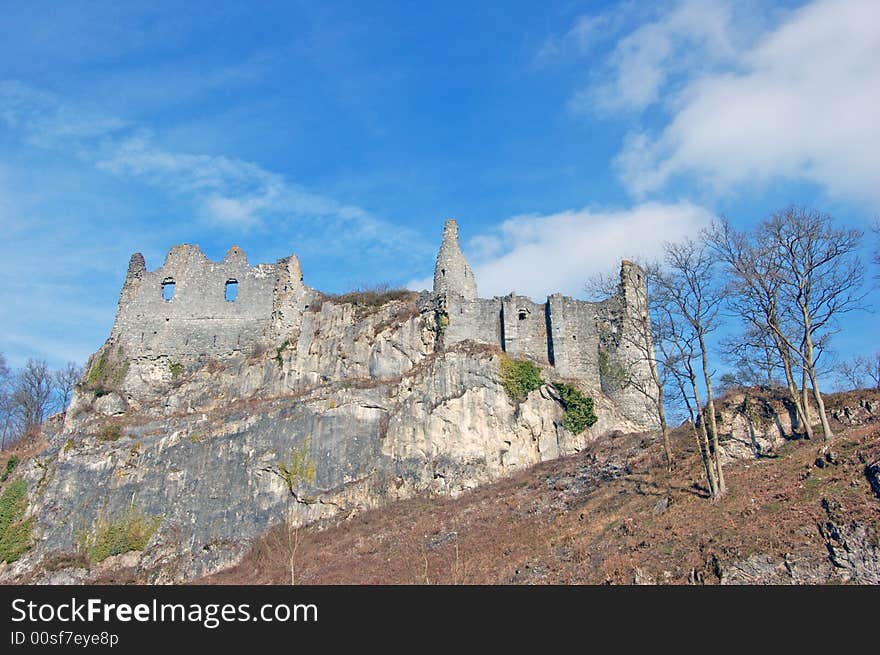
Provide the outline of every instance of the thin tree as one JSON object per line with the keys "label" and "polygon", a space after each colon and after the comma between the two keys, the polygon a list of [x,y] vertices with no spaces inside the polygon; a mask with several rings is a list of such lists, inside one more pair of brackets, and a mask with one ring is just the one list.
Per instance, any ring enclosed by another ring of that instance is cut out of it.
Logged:
{"label": "thin tree", "polygon": [[687,409],[690,425],[700,453],[711,498],[716,499],[721,495],[717,474],[717,469],[707,433],[707,423],[701,413],[702,405],[694,362],[697,357],[696,336],[678,317],[677,312],[666,296],[659,296],[655,302],[657,309],[655,325],[657,325],[656,342],[660,355],[661,368],[667,373],[666,380],[672,384],[676,393]]}
{"label": "thin tree", "polygon": [[701,380],[705,388],[706,402],[704,408],[700,401],[699,390],[695,384],[692,390],[694,400],[711,442],[711,455],[717,481],[717,495],[721,497],[727,490],[720,458],[720,451],[707,337],[718,327],[719,312],[723,298],[723,289],[720,284],[715,257],[704,241],[696,241],[688,238],[676,243],[664,244],[663,270],[654,271],[660,303],[668,314],[668,323],[674,326],[682,341],[691,344],[698,360]]}
{"label": "thin tree", "polygon": [[83,372],[83,367],[75,362],[68,362],[64,367],[54,372],[53,376],[56,392],[57,407],[58,411],[64,411],[69,404],[74,387],[78,381],[82,378]]}
{"label": "thin tree", "polygon": [[708,242],[719,257],[727,265],[729,281],[725,292],[727,308],[747,322],[747,333],[756,332],[769,338],[775,348],[790,399],[796,410],[795,423],[792,427],[793,432],[803,434],[807,439],[812,438],[812,426],[809,414],[809,405],[803,402],[803,395],[799,393],[795,372],[796,363],[794,351],[789,344],[793,339],[791,326],[786,323],[783,308],[783,300],[781,296],[783,269],[781,258],[773,244],[761,240],[759,234],[751,234],[734,229],[725,217],[710,228],[707,236]]}
{"label": "thin tree", "polygon": [[4,355],[0,352],[0,431],[0,450],[4,449],[8,440],[11,441],[14,433],[15,417],[15,406],[11,386],[11,375]]}
{"label": "thin tree", "polygon": [[817,365],[819,350],[837,330],[837,319],[843,314],[864,308],[863,268],[857,253],[863,234],[860,230],[836,228],[830,215],[810,210],[791,207],[775,214],[761,225],[760,234],[776,252],[780,263],[780,295],[791,318],[798,323],[799,333],[795,338],[777,325],[770,326],[800,360],[804,377],[803,391],[805,396],[807,383],[811,385],[823,431],[823,438],[827,441],[833,437],[819,384]]}
{"label": "thin tree", "polygon": [[855,389],[863,388],[868,380],[873,388],[880,389],[880,352],[879,352],[870,357],[866,356],[857,356],[839,363],[836,369],[838,374],[850,388]]}
{"label": "thin tree", "polygon": [[778,351],[768,333],[748,324],[741,334],[725,339],[722,344],[722,357],[734,367],[734,371],[728,375],[730,386],[775,388],[780,386],[779,375],[783,369]]}
{"label": "thin tree", "polygon": [[26,364],[17,374],[14,385],[13,400],[21,414],[24,434],[32,428],[43,423],[50,408],[54,391],[53,377],[46,362],[42,360],[29,359]]}

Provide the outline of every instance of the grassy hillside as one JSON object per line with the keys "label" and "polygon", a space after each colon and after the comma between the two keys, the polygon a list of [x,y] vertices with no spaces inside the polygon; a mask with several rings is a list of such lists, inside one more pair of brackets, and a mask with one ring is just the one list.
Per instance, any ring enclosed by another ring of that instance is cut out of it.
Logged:
{"label": "grassy hillside", "polygon": [[[621,435],[603,439],[577,455],[539,465],[457,498],[418,498],[342,520],[292,531],[280,525],[262,536],[242,564],[201,581],[211,583],[327,584],[570,583],[825,583],[880,581],[880,499],[871,488],[871,464],[880,460],[880,428],[874,423],[850,428],[837,424],[839,433],[826,454],[820,441],[791,440],[767,458],[730,461],[726,466],[730,493],[718,503],[706,498],[699,459],[687,428],[677,430],[672,437],[679,460],[673,473],[664,470],[661,447],[654,435]],[[851,402],[857,393],[830,399],[829,405]],[[877,393],[865,392],[877,403]]]}

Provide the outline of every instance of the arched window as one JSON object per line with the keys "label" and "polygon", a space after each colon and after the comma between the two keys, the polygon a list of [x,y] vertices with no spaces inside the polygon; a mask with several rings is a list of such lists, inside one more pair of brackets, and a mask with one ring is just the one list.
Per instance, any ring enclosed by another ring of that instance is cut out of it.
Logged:
{"label": "arched window", "polygon": [[225,284],[225,300],[228,302],[233,302],[236,300],[238,288],[238,284],[237,280],[233,279],[228,279]]}
{"label": "arched window", "polygon": [[175,291],[175,282],[173,278],[168,277],[163,280],[162,285],[162,296],[165,302],[171,301],[174,295]]}
{"label": "arched window", "polygon": [[521,308],[518,312],[518,320],[523,321],[521,320],[526,320],[528,314],[527,310]]}

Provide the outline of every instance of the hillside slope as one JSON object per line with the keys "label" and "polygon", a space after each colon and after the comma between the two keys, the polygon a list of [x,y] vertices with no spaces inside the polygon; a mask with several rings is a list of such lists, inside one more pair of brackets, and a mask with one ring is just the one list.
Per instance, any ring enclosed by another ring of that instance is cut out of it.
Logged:
{"label": "hillside slope", "polygon": [[[849,427],[837,423],[840,432],[825,453],[821,441],[789,441],[757,459],[730,459],[726,467],[731,492],[719,503],[708,500],[701,484],[700,464],[687,426],[674,433],[675,450],[682,454],[673,473],[665,472],[658,442],[650,435],[615,435],[598,440],[576,455],[545,462],[456,498],[413,498],[350,518],[289,531],[280,525],[262,536],[241,564],[201,580],[208,583],[338,584],[533,583],[807,584],[822,583],[880,584],[880,428],[873,422]],[[867,392],[872,399],[855,402],[852,394],[830,399],[831,409],[878,402],[877,393]]]}

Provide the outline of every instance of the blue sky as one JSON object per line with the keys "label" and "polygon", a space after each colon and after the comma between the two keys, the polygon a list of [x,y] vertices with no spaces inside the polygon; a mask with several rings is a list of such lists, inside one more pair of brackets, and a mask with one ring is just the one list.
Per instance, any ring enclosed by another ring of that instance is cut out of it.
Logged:
{"label": "blue sky", "polygon": [[[664,241],[695,233],[719,212],[743,227],[792,202],[817,208],[866,231],[877,217],[880,197],[880,9],[874,0],[769,3],[696,0],[680,2],[274,3],[50,2],[0,3],[0,249],[6,278],[0,288],[1,350],[14,366],[33,355],[57,366],[68,360],[82,361],[108,337],[129,255],[143,251],[149,269],[159,266],[172,244],[197,242],[212,259],[238,243],[254,264],[298,253],[307,283],[330,293],[377,281],[419,287],[428,284],[444,218],[458,217],[464,246],[484,297],[516,290],[539,298],[556,290],[581,297],[584,279],[626,257],[654,257]],[[876,348],[871,314],[859,314],[836,342],[842,355]]]}

